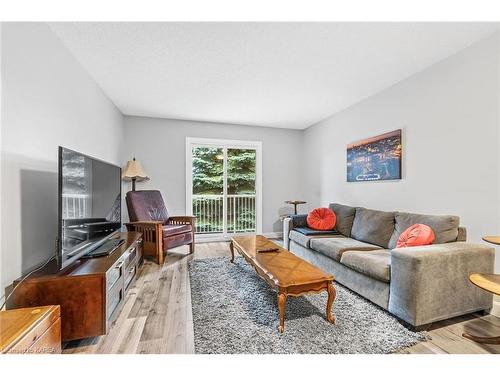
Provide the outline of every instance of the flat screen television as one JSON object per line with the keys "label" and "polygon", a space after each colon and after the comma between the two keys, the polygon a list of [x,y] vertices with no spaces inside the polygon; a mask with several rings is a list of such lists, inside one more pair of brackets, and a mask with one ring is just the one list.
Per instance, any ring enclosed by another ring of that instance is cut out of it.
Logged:
{"label": "flat screen television", "polygon": [[58,266],[62,269],[95,249],[104,243],[117,231],[121,229],[121,171],[120,167],[66,148],[59,147],[58,179],[59,185],[59,217],[57,249],[58,254]]}

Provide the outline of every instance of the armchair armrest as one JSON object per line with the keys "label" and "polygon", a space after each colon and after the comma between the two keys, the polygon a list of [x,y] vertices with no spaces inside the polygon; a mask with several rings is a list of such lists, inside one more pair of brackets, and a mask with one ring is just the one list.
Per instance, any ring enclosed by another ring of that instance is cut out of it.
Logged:
{"label": "armchair armrest", "polygon": [[469,283],[468,277],[472,273],[493,273],[495,249],[486,245],[457,242],[443,244],[405,248],[398,248],[391,250],[391,273],[389,311],[414,326],[418,326],[475,311],[491,308],[492,302],[492,296]]}
{"label": "armchair armrest", "polygon": [[142,233],[143,237],[143,248],[144,254],[156,257],[157,263],[162,264],[164,259],[163,252],[163,239],[162,235],[164,221],[137,221],[136,222],[124,223],[128,231],[134,231]]}
{"label": "armchair armrest", "polygon": [[167,220],[167,224],[188,224],[193,226],[193,230],[194,230],[195,218],[196,220],[195,216],[172,216]]}
{"label": "armchair armrest", "polygon": [[159,228],[160,232],[163,224],[163,222],[161,221],[137,221],[135,222],[131,222],[123,224],[126,226],[126,227],[128,231],[135,231],[142,232],[147,229],[151,230],[152,229],[154,230]]}
{"label": "armchair armrest", "polygon": [[125,225],[152,225],[163,224],[163,221],[135,221],[137,222],[133,222],[125,223]]}

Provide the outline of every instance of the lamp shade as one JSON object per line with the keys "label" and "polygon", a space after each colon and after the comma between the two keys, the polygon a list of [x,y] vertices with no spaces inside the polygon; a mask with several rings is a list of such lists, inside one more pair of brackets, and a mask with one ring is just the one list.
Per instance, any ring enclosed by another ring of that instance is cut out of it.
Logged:
{"label": "lamp shade", "polygon": [[134,179],[137,181],[145,181],[149,180],[149,178],[143,168],[140,162],[136,161],[135,158],[132,160],[128,161],[126,166],[123,172],[122,173],[122,179],[126,181],[131,181]]}

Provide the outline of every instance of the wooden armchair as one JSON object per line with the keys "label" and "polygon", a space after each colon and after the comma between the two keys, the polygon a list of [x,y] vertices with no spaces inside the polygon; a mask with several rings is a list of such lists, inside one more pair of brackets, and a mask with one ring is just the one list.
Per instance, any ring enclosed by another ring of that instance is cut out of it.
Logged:
{"label": "wooden armchair", "polygon": [[153,256],[158,264],[164,263],[164,252],[172,248],[184,245],[190,245],[190,253],[194,253],[195,225],[195,217],[191,216],[169,216],[160,192],[155,190],[145,190],[141,191],[131,191],[126,194],[126,200],[130,222],[125,224],[128,231],[135,231],[143,233],[143,250],[145,256]]}

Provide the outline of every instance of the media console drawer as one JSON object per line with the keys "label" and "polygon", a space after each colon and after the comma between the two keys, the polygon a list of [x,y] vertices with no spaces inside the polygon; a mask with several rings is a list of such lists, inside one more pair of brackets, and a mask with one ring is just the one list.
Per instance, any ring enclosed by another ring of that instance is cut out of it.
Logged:
{"label": "media console drawer", "polygon": [[123,285],[116,285],[113,289],[108,292],[107,299],[107,310],[106,314],[107,320],[110,320],[113,316],[113,315],[117,310],[124,298],[124,290]]}
{"label": "media console drawer", "polygon": [[123,261],[122,261],[112,267],[106,274],[106,282],[107,290],[111,290],[114,286],[119,280],[123,275]]}
{"label": "media console drawer", "polygon": [[134,263],[135,264],[130,265],[128,269],[124,272],[126,272],[125,277],[125,283],[124,281],[125,286],[125,290],[128,290],[137,273],[137,269],[138,265]]}
{"label": "media console drawer", "polygon": [[136,245],[129,250],[128,255],[126,258],[125,263],[125,267],[127,267],[136,260],[138,253],[137,245]]}
{"label": "media console drawer", "polygon": [[106,331],[108,331],[111,324],[116,318],[123,302],[127,291],[135,278],[142,254],[141,250],[142,242],[140,238],[127,248],[109,270],[106,274],[106,284],[107,288],[106,299],[106,310],[107,324]]}

